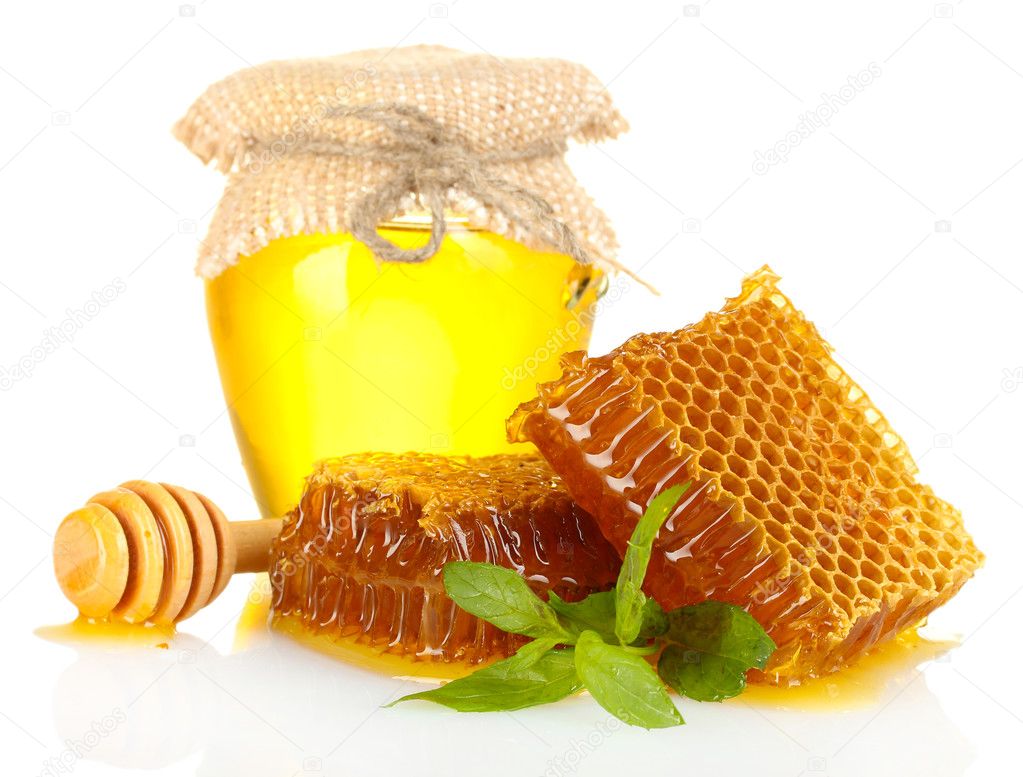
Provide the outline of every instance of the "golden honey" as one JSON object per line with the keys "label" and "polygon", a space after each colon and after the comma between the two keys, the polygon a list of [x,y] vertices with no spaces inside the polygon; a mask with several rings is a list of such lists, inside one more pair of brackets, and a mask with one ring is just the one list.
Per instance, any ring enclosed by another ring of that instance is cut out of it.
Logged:
{"label": "golden honey", "polygon": [[[830,712],[871,707],[883,702],[887,694],[904,687],[917,676],[917,668],[923,663],[939,659],[959,644],[957,639],[940,639],[922,635],[917,628],[912,628],[869,650],[840,672],[807,680],[795,686],[749,684],[742,695],[724,703],[768,709]],[[482,665],[463,662],[426,662],[388,651],[386,646],[370,646],[356,636],[342,637],[330,633],[312,633],[296,619],[278,619],[273,628],[309,648],[351,665],[386,676],[426,682],[447,680],[465,676],[479,669]],[[258,646],[270,633],[269,582],[266,575],[258,575],[236,626],[232,651],[236,653]],[[43,629],[36,631],[41,636],[50,637]]]}
{"label": "golden honey", "polygon": [[155,647],[166,648],[177,632],[172,625],[137,624],[101,619],[92,619],[79,615],[75,620],[65,624],[42,626],[35,630],[36,635],[49,641],[63,643],[87,643],[128,645],[142,647]]}
{"label": "golden honey", "polygon": [[446,680],[464,676],[480,668],[483,664],[471,664],[464,662],[429,662],[417,660],[389,651],[387,645],[370,646],[358,635],[343,637],[329,631],[315,632],[309,630],[299,618],[273,618],[271,612],[272,590],[268,574],[262,573],[255,576],[249,595],[236,623],[231,653],[239,653],[257,647],[275,631],[284,635],[308,648],[354,666],[392,677],[415,678],[421,681]]}
{"label": "golden honey", "polygon": [[666,487],[689,480],[694,484],[654,542],[645,588],[667,609],[714,598],[744,607],[766,628],[778,647],[761,679],[786,685],[839,670],[873,647],[912,626],[954,595],[982,562],[958,511],[916,480],[916,467],[907,449],[872,402],[832,358],[830,347],[776,286],[777,277],[765,267],[744,281],[742,294],[696,324],[673,333],[635,336],[605,357],[567,356],[560,380],[539,386],[539,398],[521,407],[508,423],[512,438],[534,442],[581,506],[592,513],[606,536],[622,551],[647,501]]}
{"label": "golden honey", "polygon": [[[398,452],[417,450],[440,454],[490,455],[510,449],[503,432],[504,420],[517,404],[533,395],[536,382],[555,378],[560,353],[587,347],[602,274],[561,255],[532,250],[490,232],[471,230],[456,218],[448,218],[449,231],[436,255],[421,264],[378,262],[364,245],[346,234],[304,235],[278,239],[207,282],[207,313],[227,405],[255,497],[264,515],[282,515],[299,500],[303,479],[320,458],[368,450]],[[426,225],[414,223],[392,224],[379,230],[384,237],[405,248],[426,243]]]}
{"label": "golden honey", "polygon": [[459,608],[445,593],[442,571],[448,561],[467,560],[496,564],[518,571],[541,596],[551,589],[570,602],[613,586],[621,562],[591,517],[572,500],[558,478],[538,455],[505,455],[478,458],[371,453],[328,459],[317,464],[298,506],[287,517],[272,547],[270,572],[274,626],[287,633],[303,633],[321,645],[335,643],[330,652],[357,646],[376,654],[412,658],[431,667],[426,673],[437,677],[436,664],[480,664],[512,653],[525,641]]}
{"label": "golden honey", "polygon": [[740,696],[726,702],[759,707],[827,712],[874,707],[889,698],[892,691],[904,688],[918,676],[917,667],[926,662],[937,660],[960,643],[954,639],[936,639],[922,636],[916,628],[911,628],[886,641],[876,645],[840,671],[821,677],[806,679],[800,685],[784,686],[751,683]]}

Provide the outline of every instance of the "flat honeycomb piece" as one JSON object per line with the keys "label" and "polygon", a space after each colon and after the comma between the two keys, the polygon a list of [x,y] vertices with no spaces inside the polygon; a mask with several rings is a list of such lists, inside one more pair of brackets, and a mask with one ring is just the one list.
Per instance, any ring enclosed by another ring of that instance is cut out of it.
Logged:
{"label": "flat honeycomb piece", "polygon": [[272,545],[271,576],[274,618],[296,622],[309,634],[352,639],[358,644],[414,659],[474,664],[512,653],[525,639],[501,631],[457,607],[443,590],[442,567],[448,561],[462,559],[498,564],[519,571],[542,597],[550,588],[571,601],[613,586],[621,562],[590,516],[579,508],[546,463],[534,454],[477,458],[371,453],[324,460],[309,477],[300,504],[286,517],[281,533]]}
{"label": "flat honeycomb piece", "polygon": [[745,607],[769,632],[779,647],[760,681],[789,684],[839,669],[881,641],[916,623],[955,594],[983,560],[964,528],[960,513],[916,481],[917,469],[905,445],[858,385],[833,361],[828,343],[776,287],[777,277],[766,266],[745,280],[741,294],[696,324],[676,332],[636,336],[606,356],[591,359],[577,352],[564,357],[562,378],[538,387],[538,398],[521,406],[508,422],[510,439],[534,442],[582,507],[594,515],[605,535],[621,552],[645,504],[664,488],[691,479],[694,483],[657,537],[646,588],[666,609],[715,598]]}

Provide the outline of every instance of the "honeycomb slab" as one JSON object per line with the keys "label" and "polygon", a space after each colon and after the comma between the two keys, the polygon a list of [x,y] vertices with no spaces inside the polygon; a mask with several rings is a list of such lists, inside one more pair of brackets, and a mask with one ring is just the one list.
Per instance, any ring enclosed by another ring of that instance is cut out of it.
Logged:
{"label": "honeycomb slab", "polygon": [[859,386],[844,372],[815,328],[777,288],[777,277],[766,266],[745,280],[741,294],[696,324],[676,332],[636,336],[606,356],[591,359],[578,352],[564,357],[562,378],[538,387],[538,398],[521,406],[508,422],[510,439],[534,442],[582,507],[594,515],[606,537],[621,551],[648,501],[666,487],[692,479],[694,484],[657,537],[646,588],[666,609],[714,598],[745,607],[766,628],[779,647],[761,680],[787,685],[839,669],[880,642],[913,625],[956,593],[982,561],[957,511],[916,480],[917,468],[905,445]]}
{"label": "honeycomb slab", "polygon": [[507,455],[479,458],[374,453],[324,460],[309,478],[300,504],[286,517],[282,531],[273,544],[270,575],[275,623],[290,630],[296,623],[307,635],[336,637],[387,653],[426,661],[478,663],[513,652],[525,639],[501,631],[458,608],[444,593],[442,565],[453,560],[485,561],[518,570],[541,595],[552,589],[570,601],[613,586],[621,562],[590,516],[579,507],[547,464],[537,456]]}

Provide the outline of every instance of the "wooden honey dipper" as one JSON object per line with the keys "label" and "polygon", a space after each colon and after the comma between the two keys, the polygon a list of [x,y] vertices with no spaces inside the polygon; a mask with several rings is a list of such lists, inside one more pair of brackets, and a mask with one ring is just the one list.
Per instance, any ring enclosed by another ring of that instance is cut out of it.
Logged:
{"label": "wooden honey dipper", "polygon": [[189,617],[217,597],[235,572],[267,571],[270,543],[282,528],[280,518],[228,523],[222,512],[202,494],[173,485],[134,480],[90,498],[87,505],[65,516],[54,537],[54,570],[61,589],[83,616],[138,623],[149,622],[167,624]]}

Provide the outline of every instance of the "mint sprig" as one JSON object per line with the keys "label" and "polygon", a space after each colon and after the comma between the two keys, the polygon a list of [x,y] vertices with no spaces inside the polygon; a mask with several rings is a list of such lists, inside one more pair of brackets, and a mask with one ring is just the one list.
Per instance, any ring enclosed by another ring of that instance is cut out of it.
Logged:
{"label": "mint sprig", "polygon": [[666,490],[652,499],[644,513],[639,520],[628,543],[615,589],[615,633],[622,644],[628,644],[637,638],[642,624],[644,606],[647,600],[641,589],[651,554],[652,544],[658,532],[691,483],[687,482]]}
{"label": "mint sprig", "polygon": [[507,632],[538,638],[561,638],[569,636],[560,623],[557,615],[550,605],[539,598],[522,577],[513,570],[489,563],[462,561],[453,561],[444,565],[444,585],[447,593],[461,608]]}
{"label": "mint sprig", "polygon": [[[761,626],[740,607],[712,600],[666,613],[642,591],[654,538],[689,487],[688,483],[668,489],[652,499],[630,538],[616,586],[610,591],[595,593],[578,602],[566,602],[552,591],[545,603],[516,571],[486,563],[455,561],[444,565],[444,582],[447,593],[460,607],[506,631],[534,638],[513,656],[435,689],[407,695],[388,705],[415,699],[429,701],[467,712],[511,710],[557,701],[585,687],[600,705],[627,724],[651,728],[671,727],[684,723],[664,685],[694,700],[719,701],[742,692],[749,668],[763,669],[776,646]],[[659,653],[656,671],[647,658]]]}
{"label": "mint sprig", "polygon": [[578,639],[575,651],[575,666],[579,679],[597,702],[606,710],[628,724],[650,728],[662,728],[682,725],[684,721],[652,667],[643,657],[620,646],[606,643],[595,631],[584,631]]}
{"label": "mint sprig", "polygon": [[538,655],[530,655],[527,662],[519,657],[539,640],[524,647],[514,656],[478,670],[472,674],[452,681],[435,689],[405,696],[385,706],[415,699],[423,699],[463,712],[509,711],[557,701],[575,693],[583,687],[577,673],[573,649],[546,650]]}
{"label": "mint sprig", "polygon": [[[554,591],[550,591],[548,603],[561,617],[564,627],[577,636],[584,630],[596,631],[604,641],[613,643],[618,639],[615,633],[616,615],[616,590],[611,590],[592,594],[579,602],[565,602]],[[643,643],[652,638],[662,635],[668,628],[667,616],[654,599],[646,599],[641,609],[641,624],[637,640],[632,644]]]}
{"label": "mint sprig", "polygon": [[668,627],[665,637],[671,642],[663,651],[658,662],[658,673],[665,682],[681,694],[700,701],[718,701],[738,695],[745,687],[747,670],[754,668],[763,670],[776,646],[756,620],[741,608],[719,602],[710,601],[678,609],[668,614]]}

